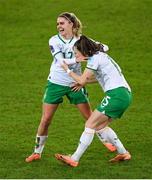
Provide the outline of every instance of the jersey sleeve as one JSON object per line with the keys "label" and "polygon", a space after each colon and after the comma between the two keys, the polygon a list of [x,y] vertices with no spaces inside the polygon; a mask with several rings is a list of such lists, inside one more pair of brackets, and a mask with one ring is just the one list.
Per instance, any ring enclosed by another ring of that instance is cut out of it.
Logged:
{"label": "jersey sleeve", "polygon": [[52,56],[55,57],[55,55],[60,54],[61,52],[61,57],[63,57],[62,54],[61,49],[59,43],[58,43],[56,38],[54,37],[53,37],[49,39],[49,45]]}
{"label": "jersey sleeve", "polygon": [[98,60],[97,56],[93,56],[89,58],[87,64],[86,68],[91,69],[95,71],[97,70],[98,66]]}

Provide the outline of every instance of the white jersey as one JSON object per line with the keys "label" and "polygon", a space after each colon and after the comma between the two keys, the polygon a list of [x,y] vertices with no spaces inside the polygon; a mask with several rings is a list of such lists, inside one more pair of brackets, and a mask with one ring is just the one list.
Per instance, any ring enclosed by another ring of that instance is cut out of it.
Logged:
{"label": "white jersey", "polygon": [[121,74],[121,70],[117,63],[108,55],[102,52],[100,52],[96,54],[89,58],[87,64],[87,68],[94,70],[96,77],[96,78],[104,91],[105,92],[112,89],[120,87],[127,87],[130,92],[131,90],[129,86],[122,73]]}
{"label": "white jersey", "polygon": [[[74,58],[73,46],[74,44],[79,38],[73,37],[72,39],[68,40],[63,39],[60,35],[56,35],[49,39],[49,44],[52,55],[54,59],[53,60],[52,65],[51,63],[50,73],[48,77],[48,80],[53,83],[65,86],[71,86],[72,83],[75,82],[65,71],[61,66],[60,62],[56,57],[57,54],[61,53],[63,59],[64,58],[69,59]],[[69,65],[69,69],[73,70],[73,72],[77,73],[79,76],[81,73],[81,64],[79,63],[74,63],[76,64]]]}

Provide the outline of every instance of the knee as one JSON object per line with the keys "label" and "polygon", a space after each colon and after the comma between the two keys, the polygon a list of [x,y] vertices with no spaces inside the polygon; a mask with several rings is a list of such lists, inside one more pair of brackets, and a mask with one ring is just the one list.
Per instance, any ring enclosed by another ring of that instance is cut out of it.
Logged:
{"label": "knee", "polygon": [[97,130],[99,130],[106,127],[109,123],[108,121],[102,122],[95,121],[90,120],[86,121],[85,126],[85,127]]}
{"label": "knee", "polygon": [[93,129],[95,128],[92,122],[88,120],[87,122],[86,120],[85,127]]}

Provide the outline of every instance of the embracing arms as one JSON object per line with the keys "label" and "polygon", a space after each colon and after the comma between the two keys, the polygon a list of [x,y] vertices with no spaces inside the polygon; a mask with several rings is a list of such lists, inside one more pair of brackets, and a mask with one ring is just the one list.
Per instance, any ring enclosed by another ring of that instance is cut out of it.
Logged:
{"label": "embracing arms", "polygon": [[64,61],[62,65],[61,65],[63,68],[69,75],[71,77],[78,83],[83,86],[88,83],[92,83],[95,82],[95,79],[93,71],[90,69],[88,69],[86,68],[81,76],[79,75],[78,75],[68,68],[68,66]]}

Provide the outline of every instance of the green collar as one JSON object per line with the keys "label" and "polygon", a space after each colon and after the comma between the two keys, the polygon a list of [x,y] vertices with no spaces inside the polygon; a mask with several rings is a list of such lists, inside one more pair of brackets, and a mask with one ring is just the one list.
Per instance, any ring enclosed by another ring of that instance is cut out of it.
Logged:
{"label": "green collar", "polygon": [[65,44],[67,43],[71,43],[71,41],[72,41],[74,37],[73,37],[68,41],[70,42],[65,42],[65,40],[59,35],[61,34],[58,34],[58,38]]}

